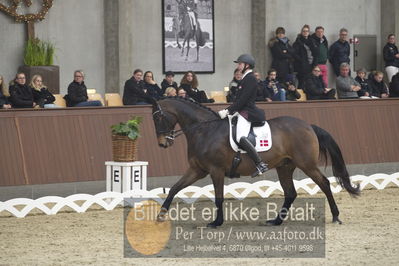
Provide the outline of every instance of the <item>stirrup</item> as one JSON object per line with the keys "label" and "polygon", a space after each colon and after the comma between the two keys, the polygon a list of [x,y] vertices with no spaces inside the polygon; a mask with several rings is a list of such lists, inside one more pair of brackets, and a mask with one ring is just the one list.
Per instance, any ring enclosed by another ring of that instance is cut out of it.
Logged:
{"label": "stirrup", "polygon": [[262,162],[260,162],[256,167],[257,171],[252,174],[252,178],[256,177],[263,174],[264,173],[269,170],[268,165],[266,163]]}

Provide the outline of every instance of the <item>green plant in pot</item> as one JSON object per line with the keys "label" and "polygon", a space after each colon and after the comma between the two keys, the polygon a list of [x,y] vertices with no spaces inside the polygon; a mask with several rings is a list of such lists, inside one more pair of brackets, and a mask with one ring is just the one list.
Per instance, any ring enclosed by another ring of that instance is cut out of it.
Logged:
{"label": "green plant in pot", "polygon": [[142,117],[136,117],[136,116],[127,121],[116,124],[111,126],[112,134],[113,156],[113,161],[120,162],[128,162],[135,161],[137,156],[137,140],[140,135],[140,125],[142,121]]}

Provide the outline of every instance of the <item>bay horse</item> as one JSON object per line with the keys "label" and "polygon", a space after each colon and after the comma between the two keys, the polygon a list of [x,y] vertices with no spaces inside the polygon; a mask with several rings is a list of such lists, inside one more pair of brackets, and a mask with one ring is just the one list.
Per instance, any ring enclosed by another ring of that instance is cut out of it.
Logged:
{"label": "bay horse", "polygon": [[[166,148],[172,145],[177,133],[174,129],[178,123],[187,140],[189,168],[176,184],[172,186],[158,216],[159,221],[163,220],[174,197],[179,191],[210,174],[214,186],[217,215],[215,220],[207,225],[214,228],[223,224],[224,178],[230,170],[231,164],[235,153],[229,143],[229,123],[227,119],[221,120],[217,113],[202,105],[180,97],[172,97],[153,102],[153,118],[159,146]],[[273,220],[266,221],[266,225],[280,225],[286,216],[291,205],[297,196],[293,181],[293,173],[296,168],[300,169],[314,181],[326,195],[331,210],[333,223],[342,223],[339,218],[339,211],[331,191],[329,181],[318,168],[318,164],[320,157],[327,160],[327,152],[332,162],[332,169],[338,183],[352,195],[356,196],[360,194],[359,186],[353,187],[339,147],[331,135],[323,129],[317,126],[308,124],[304,121],[293,117],[284,116],[268,120],[272,134],[273,146],[269,151],[260,153],[261,158],[267,163],[270,169],[276,168],[279,180],[283,189],[285,199],[280,214]],[[242,161],[237,169],[237,173],[244,176],[251,175],[255,169],[254,163],[246,154],[242,154]]]}
{"label": "bay horse", "polygon": [[[188,57],[190,48],[190,40],[193,39],[196,41],[196,48],[197,52],[196,61],[199,62],[199,48],[205,45],[205,42],[199,22],[197,18],[195,18],[196,23],[195,27],[191,20],[187,10],[184,8],[185,12],[182,12],[182,21],[180,26],[179,20],[176,16],[173,21],[173,28],[175,31],[175,35],[178,48],[181,48],[181,56],[184,56],[185,46],[187,43],[187,48],[185,61],[188,61]],[[181,47],[179,40],[179,34],[183,34],[183,42]]]}

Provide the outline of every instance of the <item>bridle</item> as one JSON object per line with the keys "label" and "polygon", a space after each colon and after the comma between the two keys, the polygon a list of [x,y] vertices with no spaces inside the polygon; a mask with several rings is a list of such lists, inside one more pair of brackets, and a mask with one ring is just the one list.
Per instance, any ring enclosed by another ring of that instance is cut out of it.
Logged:
{"label": "bridle", "polygon": [[[201,125],[202,124],[217,121],[223,121],[219,118],[216,119],[203,121],[201,121],[196,123],[188,127],[179,129],[180,130],[174,130],[174,129],[167,131],[168,130],[162,131],[157,131],[157,134],[164,134],[168,136],[164,137],[168,140],[173,141],[178,137],[184,134],[185,131],[188,131],[192,129]],[[157,109],[159,109],[152,113],[153,117],[153,119],[155,119],[155,115],[159,113],[162,118],[164,118],[169,125],[171,124],[168,119],[164,112],[159,104],[157,104]]]}

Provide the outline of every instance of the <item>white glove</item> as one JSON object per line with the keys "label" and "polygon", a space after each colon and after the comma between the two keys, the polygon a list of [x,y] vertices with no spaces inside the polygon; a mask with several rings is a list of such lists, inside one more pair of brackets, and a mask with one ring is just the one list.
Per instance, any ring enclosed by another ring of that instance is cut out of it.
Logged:
{"label": "white glove", "polygon": [[230,112],[226,109],[219,111],[218,113],[221,118],[222,119],[226,118],[229,113]]}

